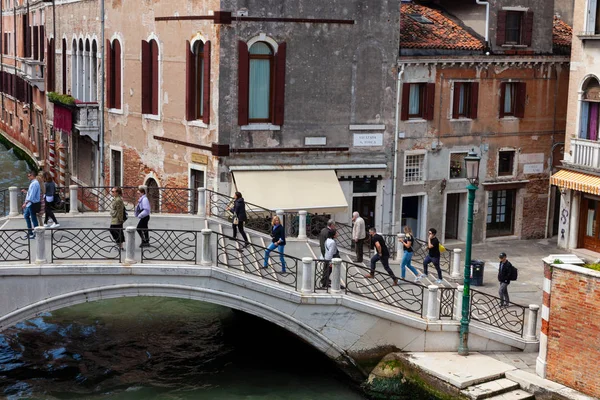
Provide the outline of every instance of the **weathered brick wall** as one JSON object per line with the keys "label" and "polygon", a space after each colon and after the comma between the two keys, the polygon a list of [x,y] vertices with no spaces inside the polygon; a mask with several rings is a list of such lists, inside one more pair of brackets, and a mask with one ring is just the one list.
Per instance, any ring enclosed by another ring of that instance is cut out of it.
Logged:
{"label": "weathered brick wall", "polygon": [[600,364],[600,343],[598,339],[600,330],[600,272],[575,267],[574,269],[585,271],[584,274],[554,266],[552,275],[551,298],[549,324],[547,367],[547,378],[560,383],[596,398],[600,398],[600,382],[598,368]]}

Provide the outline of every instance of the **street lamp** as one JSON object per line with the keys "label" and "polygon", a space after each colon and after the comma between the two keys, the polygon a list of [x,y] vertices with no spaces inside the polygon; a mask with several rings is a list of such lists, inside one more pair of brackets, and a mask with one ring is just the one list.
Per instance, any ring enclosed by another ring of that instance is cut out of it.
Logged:
{"label": "street lamp", "polygon": [[467,187],[468,191],[468,217],[464,271],[464,282],[462,306],[462,314],[460,332],[460,339],[458,351],[459,355],[467,356],[469,352],[468,347],[468,337],[470,298],[470,273],[473,220],[475,193],[478,188],[479,178],[479,169],[481,158],[475,152],[473,148],[465,158],[465,167],[468,183]]}

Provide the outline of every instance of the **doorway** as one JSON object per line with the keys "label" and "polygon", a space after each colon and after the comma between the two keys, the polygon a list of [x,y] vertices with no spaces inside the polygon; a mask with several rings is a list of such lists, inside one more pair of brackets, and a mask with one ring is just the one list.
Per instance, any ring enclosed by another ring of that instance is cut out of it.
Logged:
{"label": "doorway", "polygon": [[195,169],[190,169],[190,187],[192,190],[192,194],[191,194],[193,213],[196,214],[198,213],[198,203],[197,199],[198,193],[198,189],[204,187],[204,171]]}
{"label": "doorway", "polygon": [[365,220],[365,226],[367,230],[372,227],[375,227],[375,212],[376,196],[362,196],[358,197],[353,197],[353,202],[352,209],[359,212],[360,216]]}
{"label": "doorway", "polygon": [[147,190],[147,194],[146,194],[150,204],[152,213],[159,213],[160,197],[158,185],[155,179],[149,178],[146,182]]}
{"label": "doorway", "polygon": [[581,204],[581,213],[579,227],[579,246],[596,252],[600,252],[600,236],[599,232],[600,222],[600,200],[587,197],[583,197]]}
{"label": "doorway", "polygon": [[461,197],[461,193],[451,193],[447,194],[446,209],[445,234],[445,239],[459,239],[460,211]]}
{"label": "doorway", "polygon": [[422,205],[424,196],[409,196],[405,197],[402,197],[402,204],[401,229],[407,225],[411,228],[413,233],[416,238],[423,239],[421,229],[423,215],[423,209]]}
{"label": "doorway", "polygon": [[513,235],[514,231],[514,214],[516,194],[516,190],[498,190],[494,191],[490,191],[488,195],[488,201],[486,227],[487,231],[486,236],[491,237],[506,236]]}

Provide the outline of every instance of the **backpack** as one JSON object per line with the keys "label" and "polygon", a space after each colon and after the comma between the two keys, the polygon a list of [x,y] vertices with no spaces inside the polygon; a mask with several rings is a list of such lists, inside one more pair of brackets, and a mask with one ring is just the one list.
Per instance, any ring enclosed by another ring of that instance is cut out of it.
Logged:
{"label": "backpack", "polygon": [[512,266],[509,277],[510,282],[511,281],[517,281],[518,277],[518,270],[516,267]]}
{"label": "backpack", "polygon": [[123,209],[123,222],[124,222],[128,219],[128,215],[126,210],[124,206]]}

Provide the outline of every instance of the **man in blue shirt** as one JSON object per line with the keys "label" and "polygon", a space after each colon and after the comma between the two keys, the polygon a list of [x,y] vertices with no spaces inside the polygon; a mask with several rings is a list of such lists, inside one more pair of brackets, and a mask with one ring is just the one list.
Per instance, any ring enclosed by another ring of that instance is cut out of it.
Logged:
{"label": "man in blue shirt", "polygon": [[38,226],[37,212],[38,214],[41,209],[41,190],[40,185],[36,178],[36,174],[32,171],[28,171],[27,176],[30,181],[25,200],[22,206],[23,211],[28,230],[28,239],[35,239],[35,235],[32,229],[32,223],[34,228]]}

